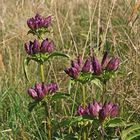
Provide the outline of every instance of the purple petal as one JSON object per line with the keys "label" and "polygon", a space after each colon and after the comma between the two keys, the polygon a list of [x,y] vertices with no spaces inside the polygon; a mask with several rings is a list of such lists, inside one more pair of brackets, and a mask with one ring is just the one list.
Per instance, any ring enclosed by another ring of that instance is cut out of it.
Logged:
{"label": "purple petal", "polygon": [[34,89],[30,88],[29,90],[28,88],[28,95],[32,97],[33,99],[37,99],[38,97],[37,93]]}
{"label": "purple petal", "polygon": [[109,62],[106,68],[107,70],[112,71],[116,71],[118,69],[120,61],[119,58],[112,58]]}
{"label": "purple petal", "polygon": [[93,57],[92,65],[94,73],[97,75],[100,75],[102,72],[101,66],[97,58],[95,57]]}
{"label": "purple petal", "polygon": [[85,63],[82,69],[82,72],[90,72],[92,66],[91,65],[91,58],[88,58]]}
{"label": "purple petal", "polygon": [[107,50],[104,54],[103,58],[101,63],[102,69],[105,69],[109,61],[108,53]]}
{"label": "purple petal", "polygon": [[65,74],[67,74],[71,77],[75,79],[77,78],[79,73],[77,69],[73,67],[63,70],[67,73]]}

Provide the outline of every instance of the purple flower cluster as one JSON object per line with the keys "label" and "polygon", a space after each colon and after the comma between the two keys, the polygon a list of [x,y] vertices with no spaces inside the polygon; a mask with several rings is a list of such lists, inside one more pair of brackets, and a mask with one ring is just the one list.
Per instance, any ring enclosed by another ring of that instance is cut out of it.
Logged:
{"label": "purple flower cluster", "polygon": [[118,105],[114,104],[111,102],[106,102],[102,105],[101,103],[98,103],[95,99],[94,102],[89,104],[89,105],[84,108],[84,107],[80,105],[81,106],[78,106],[77,110],[77,114],[82,116],[85,115],[90,115],[94,117],[98,117],[101,122],[103,122],[106,118],[111,117],[116,117],[118,115],[119,109]]}
{"label": "purple flower cluster", "polygon": [[27,43],[26,42],[24,46],[26,51],[28,55],[31,55],[39,53],[50,53],[54,50],[55,46],[53,41],[49,41],[47,37],[46,39],[42,41],[41,45],[40,45],[39,41],[35,39],[33,42],[31,41]]}
{"label": "purple flower cluster", "polygon": [[36,100],[40,100],[44,98],[46,94],[53,93],[57,91],[58,89],[58,87],[56,83],[45,84],[43,83],[36,83],[34,87],[28,89],[28,95],[32,97],[32,98]]}
{"label": "purple flower cluster", "polygon": [[36,16],[31,18],[27,20],[27,24],[28,26],[31,30],[35,30],[39,28],[46,28],[51,24],[51,20],[52,20],[51,16],[45,17],[40,16],[42,15],[36,14]]}
{"label": "purple flower cluster", "polygon": [[69,68],[67,68],[64,70],[66,74],[67,74],[71,77],[75,79],[78,78],[80,72],[90,72],[96,74],[94,75],[98,75],[102,74],[103,70],[114,71],[116,71],[118,69],[120,61],[119,62],[119,58],[115,57],[114,57],[111,59],[109,59],[108,54],[109,53],[105,52],[103,57],[102,60],[101,65],[98,60],[95,56],[91,57],[87,57],[89,58],[85,61],[84,65],[82,65],[83,63],[80,57],[77,57],[79,58],[75,61],[71,61],[71,67]]}
{"label": "purple flower cluster", "polygon": [[120,61],[118,57],[114,57],[110,59],[108,55],[108,52],[105,52],[103,56],[101,64],[99,63],[98,59],[94,56],[93,55],[92,61],[92,65],[94,73],[94,74],[98,75],[102,74],[103,70],[114,71],[116,71],[118,69]]}
{"label": "purple flower cluster", "polygon": [[90,72],[92,70],[91,63],[91,58],[90,57],[88,58],[87,59],[83,65],[83,63],[81,57],[80,56],[76,59],[78,60],[73,61],[72,59],[71,63],[71,67],[69,68],[67,68],[64,70],[66,74],[67,74],[71,77],[75,79],[77,78],[80,72]]}

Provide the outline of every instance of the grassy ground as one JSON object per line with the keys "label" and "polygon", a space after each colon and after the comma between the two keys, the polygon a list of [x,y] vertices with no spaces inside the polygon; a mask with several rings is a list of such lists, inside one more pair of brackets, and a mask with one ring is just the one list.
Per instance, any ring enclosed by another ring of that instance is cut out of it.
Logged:
{"label": "grassy ground", "polygon": [[[34,16],[37,12],[45,16],[49,15],[53,15],[53,32],[50,37],[53,39],[56,45],[56,49],[68,54],[73,58],[78,54],[82,54],[82,56],[86,56],[86,51],[89,46],[96,47],[99,43],[102,51],[104,47],[110,46],[111,51],[114,55],[119,56],[121,60],[120,73],[117,77],[109,82],[108,85],[107,97],[116,101],[121,105],[122,111],[122,115],[125,119],[140,122],[140,76],[140,21],[139,14],[140,0],[70,0],[41,0],[43,1],[36,0],[32,1],[26,0],[1,0],[0,8],[2,9],[0,16],[0,139],[4,140],[11,139],[17,140],[22,139],[35,139],[42,140],[46,138],[44,130],[40,130],[44,126],[42,122],[43,116],[42,114],[43,110],[39,108],[35,109],[31,114],[28,110],[28,104],[31,100],[26,93],[27,88],[35,82],[35,75],[38,73],[36,64],[33,62],[29,69],[31,82],[29,84],[24,77],[23,68],[22,66],[23,60],[26,56],[24,49],[23,44],[30,39],[34,39],[32,35],[27,35],[28,28],[25,21],[30,17]],[[54,59],[51,64],[45,64],[46,69],[45,74],[47,81],[53,81],[57,82],[60,88],[60,91],[67,92],[68,88],[69,79],[63,71],[64,68],[68,66],[69,63],[67,59]],[[58,102],[56,109],[59,117],[68,115],[71,111],[70,103],[64,102]],[[87,100],[98,96],[98,89],[96,89],[94,85],[87,85],[87,89],[92,94],[88,94]],[[74,92],[78,93],[77,100],[80,95],[80,91],[75,91],[73,87],[72,93],[74,96]],[[61,108],[67,111],[61,111]],[[101,28],[103,32],[99,32]],[[77,103],[81,101],[76,100]]]}

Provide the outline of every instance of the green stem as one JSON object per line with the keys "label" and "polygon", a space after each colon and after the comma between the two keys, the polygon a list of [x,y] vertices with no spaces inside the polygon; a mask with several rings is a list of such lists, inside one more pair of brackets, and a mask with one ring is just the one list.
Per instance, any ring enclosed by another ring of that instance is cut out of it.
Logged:
{"label": "green stem", "polygon": [[83,91],[83,103],[84,109],[86,106],[86,98],[85,91],[85,87],[86,86],[82,85]]}
{"label": "green stem", "polygon": [[44,82],[45,81],[44,74],[44,66],[42,62],[40,65],[40,71],[41,81]]}
{"label": "green stem", "polygon": [[105,95],[106,93],[106,81],[104,81],[103,84],[103,90],[101,98],[102,104],[104,101],[104,96],[107,96]]}

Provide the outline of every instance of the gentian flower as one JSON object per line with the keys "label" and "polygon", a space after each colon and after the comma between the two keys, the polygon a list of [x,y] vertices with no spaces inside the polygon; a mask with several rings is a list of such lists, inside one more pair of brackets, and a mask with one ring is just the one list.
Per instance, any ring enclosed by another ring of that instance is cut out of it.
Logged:
{"label": "gentian flower", "polygon": [[118,69],[120,61],[119,58],[116,57],[115,59],[115,57],[111,59],[107,65],[106,69],[110,71],[116,71]]}
{"label": "gentian flower", "polygon": [[26,51],[28,55],[33,55],[39,53],[49,53],[53,52],[53,51],[55,47],[54,43],[52,42],[54,41],[49,41],[47,37],[46,39],[42,41],[41,46],[39,42],[39,41],[35,39],[34,42],[30,41],[29,43],[25,43],[25,45],[24,46]]}
{"label": "gentian flower", "polygon": [[103,70],[104,69],[105,69],[109,61],[108,52],[106,51],[103,56],[101,64]]}
{"label": "gentian flower", "polygon": [[77,60],[72,61],[74,60],[72,60],[71,63],[71,67],[69,68],[67,68],[64,70],[66,73],[67,74],[71,77],[75,79],[78,78],[80,72],[91,72],[92,64],[91,66],[92,62],[91,64],[91,58],[90,57],[88,58],[87,59],[83,65],[83,62],[80,56],[78,56]]}
{"label": "gentian flower", "polygon": [[106,118],[111,117],[115,117],[117,116],[119,112],[119,108],[118,105],[114,104],[111,102],[105,102],[103,106],[100,102],[99,104],[95,99],[92,104],[91,102],[88,106],[87,105],[84,109],[84,107],[80,105],[79,107],[78,105],[77,111],[77,115],[81,115],[79,116],[86,115],[90,115],[90,116],[99,118],[100,122],[103,122]]}
{"label": "gentian flower", "polygon": [[89,57],[85,62],[82,68],[82,72],[90,72],[92,67],[91,62],[91,58]]}
{"label": "gentian flower", "polygon": [[46,39],[42,41],[41,45],[41,49],[40,47],[42,53],[46,53],[46,52],[50,53],[53,52],[53,51],[55,47],[55,46],[53,41],[49,41],[47,37]]}
{"label": "gentian flower", "polygon": [[42,15],[36,14],[36,16],[28,19],[27,22],[28,27],[32,30],[35,30],[41,28],[47,28],[51,23],[51,16],[45,17],[47,18],[40,16]]}
{"label": "gentian flower", "polygon": [[47,84],[41,83],[36,83],[34,87],[28,89],[28,95],[32,97],[32,98],[36,100],[40,100],[44,98],[46,94],[53,93],[55,93],[58,89],[58,87],[56,83]]}
{"label": "gentian flower", "polygon": [[98,60],[95,56],[93,56],[92,63],[93,70],[95,75],[100,75],[102,73],[102,69],[101,65]]}
{"label": "gentian flower", "polygon": [[95,56],[93,56],[92,61],[92,67],[95,75],[99,75],[102,74],[103,70],[114,71],[118,69],[120,61],[118,60],[120,59],[116,57],[115,59],[115,57],[110,60],[109,59],[108,52],[106,51],[103,56],[101,63],[101,65],[98,60]]}
{"label": "gentian flower", "polygon": [[102,123],[107,117],[116,117],[118,114],[119,109],[117,105],[116,105],[111,102],[105,102],[102,108],[99,112],[99,119]]}
{"label": "gentian flower", "polygon": [[88,108],[90,113],[90,115],[94,116],[94,117],[98,116],[98,114],[100,110],[102,107],[95,99],[94,102],[89,104]]}

